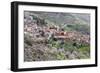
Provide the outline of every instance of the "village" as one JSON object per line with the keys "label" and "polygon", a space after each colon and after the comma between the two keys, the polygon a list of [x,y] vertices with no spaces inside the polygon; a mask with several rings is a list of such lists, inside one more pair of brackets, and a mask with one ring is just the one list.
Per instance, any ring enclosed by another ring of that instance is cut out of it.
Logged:
{"label": "village", "polygon": [[[24,60],[27,61],[39,61],[56,60],[61,60],[70,59],[74,59],[89,58],[89,50],[90,40],[90,36],[86,34],[81,34],[83,33],[73,30],[75,31],[68,31],[58,25],[53,24],[46,22],[46,20],[36,15],[30,14],[24,17],[24,41],[25,53],[24,57],[25,56]],[[82,50],[84,51],[82,52],[81,50]],[[78,49],[81,48],[82,48],[82,49]]]}
{"label": "village", "polygon": [[76,31],[64,31],[64,29],[62,29],[58,26],[51,26],[45,27],[47,26],[42,26],[42,27],[37,24],[39,23],[33,22],[31,23],[30,23],[27,25],[25,25],[24,30],[25,32],[24,33],[28,32],[33,38],[37,39],[41,38],[40,39],[44,38],[42,39],[47,39],[47,40],[51,38],[59,39],[66,40],[76,40],[80,42],[84,42],[88,44],[91,42],[89,42],[90,40],[89,35],[84,35]]}

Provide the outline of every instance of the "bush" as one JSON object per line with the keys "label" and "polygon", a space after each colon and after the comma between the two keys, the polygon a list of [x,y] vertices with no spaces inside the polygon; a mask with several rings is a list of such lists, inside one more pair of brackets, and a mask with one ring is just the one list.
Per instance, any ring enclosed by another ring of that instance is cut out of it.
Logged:
{"label": "bush", "polygon": [[64,53],[61,52],[57,54],[57,58],[58,60],[62,60],[66,59],[66,57]]}
{"label": "bush", "polygon": [[83,46],[78,49],[78,50],[80,53],[80,58],[89,58],[90,56],[90,46]]}

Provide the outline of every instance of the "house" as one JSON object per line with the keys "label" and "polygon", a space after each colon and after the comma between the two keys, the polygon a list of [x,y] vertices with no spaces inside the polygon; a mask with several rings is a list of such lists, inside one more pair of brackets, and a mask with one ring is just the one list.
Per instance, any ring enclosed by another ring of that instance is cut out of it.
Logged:
{"label": "house", "polygon": [[73,37],[74,35],[74,33],[72,32],[60,31],[61,32],[57,32],[54,34],[54,38],[61,39],[68,39]]}

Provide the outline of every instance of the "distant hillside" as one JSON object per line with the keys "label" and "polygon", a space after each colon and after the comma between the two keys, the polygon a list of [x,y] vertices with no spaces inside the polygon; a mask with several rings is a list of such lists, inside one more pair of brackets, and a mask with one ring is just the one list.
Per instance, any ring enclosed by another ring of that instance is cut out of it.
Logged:
{"label": "distant hillside", "polygon": [[89,14],[80,13],[82,14],[76,13],[63,13],[49,12],[38,12],[34,11],[36,12],[32,11],[31,12],[30,11],[31,15],[35,15],[34,14],[45,19],[55,23],[58,24],[77,24],[81,23],[81,22],[89,25],[90,19],[90,18]]}

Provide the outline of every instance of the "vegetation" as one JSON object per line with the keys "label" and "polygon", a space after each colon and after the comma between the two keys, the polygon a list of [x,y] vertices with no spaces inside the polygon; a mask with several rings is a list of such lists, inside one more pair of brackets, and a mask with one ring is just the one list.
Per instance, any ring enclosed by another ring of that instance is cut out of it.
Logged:
{"label": "vegetation", "polygon": [[85,24],[72,24],[74,25],[70,24],[72,25],[67,25],[68,28],[70,28],[70,30],[75,30],[84,34],[90,34],[90,29],[89,25]]}

